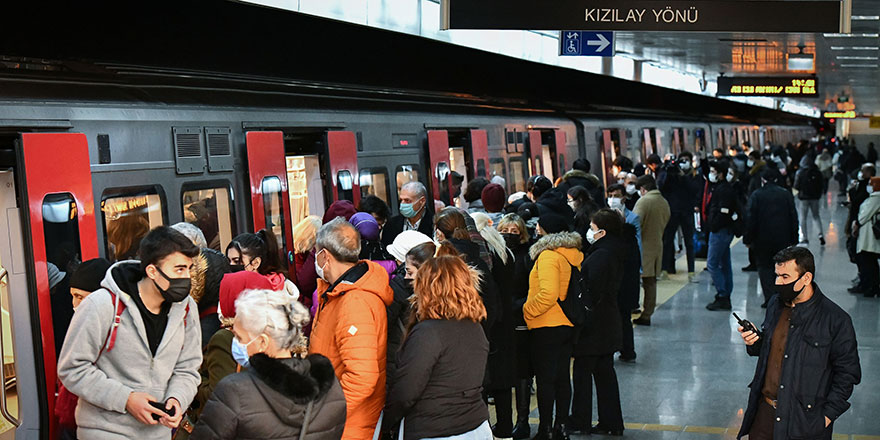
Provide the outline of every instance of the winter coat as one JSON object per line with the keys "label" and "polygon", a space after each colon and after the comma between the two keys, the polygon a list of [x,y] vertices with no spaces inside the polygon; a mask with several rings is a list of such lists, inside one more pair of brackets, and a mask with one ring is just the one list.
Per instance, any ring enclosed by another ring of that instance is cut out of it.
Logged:
{"label": "winter coat", "polygon": [[487,338],[490,333],[490,330],[501,317],[503,311],[500,307],[498,301],[498,287],[494,279],[491,275],[491,270],[488,265],[484,262],[480,256],[480,247],[475,242],[468,240],[462,240],[454,238],[446,238],[460,254],[464,257],[464,261],[469,265],[477,269],[481,274],[480,282],[478,290],[487,312],[487,318],[481,323],[486,332]]}
{"label": "winter coat", "polygon": [[393,293],[393,301],[387,308],[388,335],[387,340],[387,348],[386,375],[389,380],[386,384],[390,384],[390,379],[395,373],[397,361],[397,355],[402,344],[409,320],[411,309],[409,299],[414,293],[410,280],[405,280],[405,266],[401,265],[392,276],[389,283]]}
{"label": "winter coat", "polygon": [[[790,324],[780,378],[780,387],[775,414],[778,418],[774,426],[773,438],[778,440],[797,439],[831,439],[834,421],[848,409],[853,387],[860,382],[861,372],[856,337],[850,316],[822,293],[814,282],[814,294],[810,299],[795,306],[791,313]],[[751,388],[748,405],[738,438],[748,434],[759,405],[763,399],[762,390],[766,373],[772,337],[781,313],[780,297],[776,294],[769,301],[764,322],[761,329],[763,335],[754,345],[745,347],[750,355],[759,357]],[[825,416],[833,422],[825,428]]]}
{"label": "winter coat", "polygon": [[[170,306],[165,330],[155,356],[151,352],[146,335],[145,327],[138,308],[128,291],[136,293],[137,283],[145,276],[138,261],[117,262],[110,269],[101,284],[102,289],[92,293],[83,300],[72,320],[59,358],[58,373],[60,380],[68,390],[79,397],[76,413],[77,437],[85,439],[168,439],[172,430],[162,425],[144,425],[126,411],[127,399],[132,391],[146,392],[162,402],[175,397],[183,408],[187,408],[195,395],[199,380],[198,368],[202,361],[200,329],[196,302],[190,297]],[[116,338],[112,350],[101,352],[115,319],[114,302],[108,291],[112,291],[125,307],[116,330]]]}
{"label": "winter coat", "polygon": [[315,250],[313,249],[307,253],[295,255],[296,277],[295,283],[299,290],[300,294],[299,299],[307,308],[311,308],[312,304],[312,293],[316,291],[318,278],[315,267]]}
{"label": "winter coat", "polygon": [[566,193],[571,188],[575,186],[581,186],[587,189],[593,200],[599,207],[605,207],[605,191],[598,177],[591,173],[585,172],[581,170],[573,169],[562,175],[562,181],[557,187]]}
{"label": "winter coat", "polygon": [[512,252],[505,248],[508,255],[506,264],[496,254],[492,254],[494,260],[491,275],[498,287],[498,306],[503,312],[491,329],[489,334],[490,348],[488,362],[489,389],[508,389],[514,386],[516,381],[516,371],[509,366],[515,365],[516,355],[515,339],[514,334],[517,320],[512,310],[515,273],[515,258]]}
{"label": "winter coat", "polygon": [[393,379],[385,406],[385,428],[392,428],[404,417],[404,440],[453,436],[473,430],[489,419],[488,409],[482,398],[482,386],[489,345],[479,324],[469,321],[437,320],[426,320],[416,324],[408,335],[400,352],[398,369]]}
{"label": "winter coat", "polygon": [[824,187],[824,178],[821,172],[812,164],[810,163],[799,169],[795,176],[794,188],[798,191],[798,198],[801,200],[818,200],[822,195]]}
{"label": "winter coat", "polygon": [[625,268],[624,264],[627,248],[625,239],[607,234],[590,246],[582,265],[582,274],[587,284],[587,303],[592,310],[589,321],[583,327],[573,353],[577,356],[598,356],[612,354],[620,349],[622,344],[622,326],[620,312],[618,305],[618,296]]}
{"label": "winter coat", "polygon": [[874,217],[880,210],[880,192],[876,192],[871,194],[862,204],[859,210],[857,221],[860,227],[857,240],[857,252],[870,252],[880,254],[880,241],[874,235],[872,228]]}
{"label": "winter coat", "polygon": [[333,440],[340,438],[344,426],[346,409],[344,396],[329,360],[321,355],[311,355],[304,359],[290,358],[277,360],[259,352],[250,358],[250,367],[248,371],[228,376],[220,382],[204,409],[201,417],[190,436],[191,440],[208,439],[214,440],[235,439],[249,440],[266,439],[299,439],[304,424],[309,401],[313,405],[309,416],[305,439],[316,440],[322,439]]}
{"label": "winter coat", "polygon": [[629,312],[639,307],[640,291],[641,286],[640,281],[641,275],[641,254],[637,236],[637,231],[635,226],[628,222],[623,225],[621,238],[626,251],[624,256],[621,281],[618,298],[618,304],[620,312]]}
{"label": "winter coat", "polygon": [[331,361],[346,398],[347,414],[343,439],[367,439],[372,437],[385,399],[387,339],[387,306],[393,302],[393,293],[390,287],[387,272],[378,264],[368,261],[361,261],[339,278],[332,286],[322,279],[318,280],[319,305],[311,333],[309,353],[325,355]]}
{"label": "winter coat", "polygon": [[199,369],[201,380],[195,398],[190,406],[189,415],[193,421],[197,420],[205,404],[211,396],[218,383],[227,376],[236,372],[238,365],[232,356],[231,349],[233,334],[230,330],[221,329],[211,337],[204,351],[203,362]]}
{"label": "winter coat", "polygon": [[746,213],[746,226],[743,240],[744,244],[752,245],[754,250],[769,253],[774,253],[789,246],[797,244],[798,240],[798,216],[793,197],[790,191],[774,183],[768,183],[750,196]]}
{"label": "winter coat", "polygon": [[658,180],[658,186],[662,194],[667,201],[669,205],[670,210],[674,212],[692,212],[696,202],[695,195],[695,189],[691,187],[691,183],[688,176],[684,174],[678,169],[668,169],[661,174],[665,177],[662,182]]}
{"label": "winter coat", "polygon": [[[381,236],[382,247],[387,248],[399,234],[404,231],[404,221],[410,221],[401,215],[396,215],[389,219],[383,228]],[[421,232],[429,237],[433,237],[434,221],[433,216],[435,216],[430,205],[425,210],[417,230]],[[431,205],[431,198],[426,201]]]}
{"label": "winter coat", "polygon": [[846,236],[851,234],[852,223],[858,218],[858,214],[861,206],[868,197],[867,188],[869,181],[867,180],[855,181],[847,190],[849,199],[848,214],[846,224],[844,229]]}
{"label": "winter coat", "polygon": [[527,328],[523,314],[523,306],[528,298],[530,273],[534,265],[534,263],[529,254],[531,242],[521,244],[513,250],[514,256],[514,272],[511,281],[512,313],[514,320],[515,328],[522,329]]}
{"label": "winter coat", "polygon": [[659,190],[651,190],[638,200],[633,211],[639,216],[641,223],[642,264],[643,270],[642,277],[653,277],[658,275],[655,271],[655,266],[653,262],[662,257],[663,242],[662,237],[671,214],[669,205]]}
{"label": "winter coat", "polygon": [[574,221],[574,212],[567,202],[567,194],[561,187],[552,188],[541,195],[535,203],[538,206],[539,214],[542,215],[549,213],[557,214],[563,216],[566,220],[569,226],[572,226]]}
{"label": "winter coat", "polygon": [[572,323],[568,320],[557,301],[566,299],[571,273],[571,265],[580,268],[584,258],[580,249],[582,240],[579,234],[572,232],[564,232],[544,236],[530,248],[529,254],[535,264],[530,274],[528,297],[523,307],[523,314],[527,325],[530,330],[538,328],[564,326],[573,327]]}
{"label": "winter coat", "polygon": [[470,213],[485,213],[487,212],[485,208],[481,199],[478,199],[468,203],[467,212]]}
{"label": "winter coat", "polygon": [[765,161],[759,160],[751,167],[749,171],[748,190],[748,195],[754,194],[753,193],[762,187],[762,175],[767,165]]}
{"label": "winter coat", "polygon": [[704,228],[710,232],[718,232],[726,228],[733,230],[735,221],[740,220],[742,216],[739,206],[736,192],[730,183],[724,181],[716,184],[712,190],[706,212],[706,224]]}

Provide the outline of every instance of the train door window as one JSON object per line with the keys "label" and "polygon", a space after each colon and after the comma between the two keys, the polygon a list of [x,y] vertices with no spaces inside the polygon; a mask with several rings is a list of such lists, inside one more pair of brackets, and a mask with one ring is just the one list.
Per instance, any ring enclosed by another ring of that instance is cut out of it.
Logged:
{"label": "train door window", "polygon": [[525,166],[522,158],[510,158],[509,161],[510,171],[509,185],[511,192],[525,191]]}
{"label": "train door window", "polygon": [[694,151],[703,151],[705,148],[705,130],[701,128],[694,130]]}
{"label": "train door window", "polygon": [[184,220],[198,227],[203,233],[209,248],[221,251],[225,250],[227,245],[231,242],[234,234],[232,198],[229,186],[207,187],[203,184],[184,184],[181,200]]}
{"label": "train door window", "polygon": [[69,296],[69,277],[81,261],[81,254],[77,204],[70,193],[59,193],[46,195],[42,203],[42,213],[47,267],[51,297],[51,309],[56,355],[60,354],[60,349],[73,315],[73,311]]}
{"label": "train door window", "polygon": [[[501,177],[507,184],[507,175],[504,158],[496,158],[494,159],[490,159],[490,179],[496,176]],[[506,192],[509,188],[505,188]]]}
{"label": "train door window", "polygon": [[[465,154],[465,149],[460,147],[450,148],[449,155],[450,160],[449,165],[450,170],[457,173],[463,177],[461,185],[462,187],[466,187],[468,180],[468,175]],[[450,203],[462,208],[466,208],[466,202],[460,197],[453,197],[454,200]]]}
{"label": "train door window", "polygon": [[386,168],[381,167],[375,168],[367,168],[359,170],[359,182],[361,198],[371,195],[378,197],[388,204],[390,197],[388,182],[388,173]]}
{"label": "train door window", "polygon": [[156,187],[150,187],[129,191],[107,190],[102,197],[101,208],[105,229],[106,255],[110,261],[119,261],[137,258],[140,242],[151,229],[164,224],[162,200]]}
{"label": "train door window", "polygon": [[353,178],[349,170],[341,170],[337,172],[337,192],[338,200],[347,200],[352,202],[354,201],[353,188]]}
{"label": "train door window", "polygon": [[565,158],[564,154],[559,154],[559,169],[561,174],[564,175],[564,174],[566,170],[566,165]]}
{"label": "train door window", "polygon": [[9,276],[7,271],[0,260],[0,346],[2,353],[3,385],[2,420],[0,420],[0,434],[12,430],[18,424],[19,412],[17,389],[17,376],[15,366],[14,336],[10,312],[10,301],[8,287]]}
{"label": "train door window", "polygon": [[[291,214],[291,224],[295,225],[309,215],[323,216],[325,209],[324,184],[321,174],[319,155],[286,156],[286,164]],[[341,186],[338,188],[340,199],[344,198]],[[351,178],[350,173],[348,177],[349,185],[349,192],[351,192]]]}
{"label": "train door window", "polygon": [[399,194],[402,187],[407,183],[414,181],[419,181],[419,167],[416,165],[401,165],[396,167],[395,174],[396,180],[397,194]]}
{"label": "train door window", "polygon": [[543,143],[542,148],[541,163],[546,165],[542,167],[543,171],[543,175],[548,178],[551,182],[555,181],[554,171],[552,166],[553,162],[551,155],[551,146]]}
{"label": "train door window", "polygon": [[261,183],[261,191],[263,199],[264,212],[266,229],[274,234],[281,250],[282,254],[286,254],[286,232],[284,228],[284,224],[281,180],[275,176],[270,176],[263,179]]}
{"label": "train door window", "polygon": [[487,177],[486,170],[486,164],[484,159],[478,159],[476,162],[476,175],[479,177]]}

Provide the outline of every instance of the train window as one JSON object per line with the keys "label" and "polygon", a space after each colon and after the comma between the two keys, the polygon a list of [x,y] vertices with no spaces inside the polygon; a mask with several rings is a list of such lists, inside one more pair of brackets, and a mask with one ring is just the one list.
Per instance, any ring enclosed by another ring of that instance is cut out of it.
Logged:
{"label": "train window", "polygon": [[486,172],[486,167],[485,160],[483,159],[478,159],[477,161],[476,174],[478,177],[487,177]]}
{"label": "train window", "polygon": [[321,166],[317,155],[304,155],[300,156],[286,156],[286,164],[291,214],[291,224],[296,225],[304,218],[310,215],[323,216],[325,210],[324,183],[321,174]]}
{"label": "train window", "polygon": [[397,167],[395,172],[396,176],[396,183],[398,194],[403,185],[412,181],[419,181],[419,167],[416,165],[401,165]]}
{"label": "train window", "polygon": [[566,171],[566,165],[565,158],[564,154],[559,154],[559,166],[560,174],[564,175]]}
{"label": "train window", "polygon": [[209,248],[222,251],[231,242],[234,232],[233,221],[232,194],[228,186],[208,187],[203,183],[195,185],[185,184],[182,191],[181,203],[184,220],[200,228],[205,236]]}
{"label": "train window", "polygon": [[130,259],[136,259],[141,239],[152,229],[164,224],[163,208],[161,198],[156,187],[150,187],[121,192],[116,191],[111,197],[107,195],[109,190],[102,196],[101,209],[105,227],[106,256],[111,261],[118,261]]}
{"label": "train window", "polygon": [[359,181],[361,194],[361,198],[371,195],[378,197],[389,204],[390,194],[389,195],[388,178],[389,180],[387,169],[383,167],[367,168],[359,170]]}
{"label": "train window", "polygon": [[275,235],[282,256],[287,252],[286,245],[284,223],[281,180],[275,176],[270,176],[263,179],[261,183],[261,190],[263,201],[265,221],[265,225],[266,229]]}
{"label": "train window", "polygon": [[[502,178],[507,182],[507,174],[505,164],[505,160],[502,158],[497,158],[495,159],[490,159],[490,179],[493,177],[498,176]],[[506,187],[505,190],[509,190]]]}
{"label": "train window", "polygon": [[4,399],[2,403],[3,415],[4,420],[0,420],[0,434],[12,430],[18,424],[19,410],[17,391],[17,377],[15,367],[14,337],[10,314],[10,301],[8,289],[8,273],[0,260],[0,347],[2,352],[3,366],[3,391]]}
{"label": "train window", "polygon": [[42,211],[44,239],[50,292],[52,300],[51,309],[56,355],[60,354],[60,349],[73,315],[72,305],[69,300],[69,277],[81,261],[81,255],[77,205],[72,195],[68,193],[58,193],[45,196],[42,203]]}
{"label": "train window", "polygon": [[338,200],[345,200],[354,201],[353,192],[353,179],[350,170],[341,170],[337,172],[337,196]]}
{"label": "train window", "polygon": [[525,191],[525,167],[522,158],[509,158],[510,171],[509,180],[508,182],[511,192]]}

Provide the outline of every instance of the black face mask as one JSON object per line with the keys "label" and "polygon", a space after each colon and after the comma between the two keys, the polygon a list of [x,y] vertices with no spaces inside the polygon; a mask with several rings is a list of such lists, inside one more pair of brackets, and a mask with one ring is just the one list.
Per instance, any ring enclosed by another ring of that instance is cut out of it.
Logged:
{"label": "black face mask", "polygon": [[169,302],[179,302],[185,299],[189,295],[191,287],[191,278],[170,278],[157,267],[156,268],[159,274],[169,282],[169,286],[168,289],[163,289],[153,280],[154,284],[157,288],[164,299]]}
{"label": "black face mask", "polygon": [[803,287],[799,291],[795,291],[795,285],[800,281],[803,275],[791,283],[775,286],[777,292],[780,296],[780,299],[786,303],[790,303],[803,291]]}
{"label": "black face mask", "polygon": [[245,270],[245,266],[241,264],[231,264],[230,266],[230,270],[232,273],[239,272]]}
{"label": "black face mask", "polygon": [[504,233],[500,235],[502,235],[508,248],[513,249],[518,248],[520,244],[520,235],[511,233]]}

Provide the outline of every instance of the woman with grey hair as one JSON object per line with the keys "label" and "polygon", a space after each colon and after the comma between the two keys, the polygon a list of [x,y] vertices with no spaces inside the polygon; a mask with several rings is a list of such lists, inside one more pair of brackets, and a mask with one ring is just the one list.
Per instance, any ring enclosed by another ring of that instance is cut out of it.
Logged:
{"label": "woman with grey hair", "polygon": [[191,436],[192,439],[276,438],[337,439],[341,437],[346,415],[345,398],[330,361],[322,355],[311,355],[302,359],[297,353],[304,349],[305,341],[301,328],[309,321],[309,313],[300,303],[286,293],[267,290],[251,290],[241,294],[235,302],[236,314],[232,329],[234,335],[232,353],[237,362],[247,367],[246,371],[228,376],[221,381],[208,401]]}

